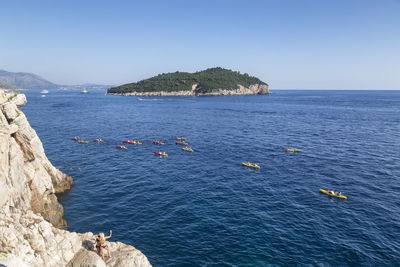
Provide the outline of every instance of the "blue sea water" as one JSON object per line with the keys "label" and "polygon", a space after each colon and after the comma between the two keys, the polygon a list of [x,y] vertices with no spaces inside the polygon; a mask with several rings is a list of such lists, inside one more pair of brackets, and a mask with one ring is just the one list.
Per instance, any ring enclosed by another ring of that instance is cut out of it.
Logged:
{"label": "blue sea water", "polygon": [[[55,166],[75,179],[71,190],[59,198],[64,207],[69,230],[80,232],[107,232],[113,230],[112,241],[121,241],[132,245],[141,250],[154,266],[234,266],[297,265],[342,266],[368,265],[385,266],[400,265],[400,91],[275,91],[274,95],[260,96],[178,98],[146,98],[138,102],[135,97],[106,96],[101,92],[94,92],[84,95],[77,92],[51,91],[45,99],[35,92],[27,92],[28,104],[22,109],[42,140],[47,156]],[[346,201],[318,193],[320,188],[339,190],[349,197]],[[195,152],[186,152],[175,144],[175,135],[185,136]],[[144,144],[137,146],[129,145],[126,151],[115,149],[125,139],[141,140]],[[242,161],[258,162],[261,166],[260,171],[241,166]],[[152,153],[160,148],[169,154],[168,158],[160,158]],[[284,147],[294,147],[302,150],[298,153],[285,153]],[[70,139],[76,135],[90,143],[80,144]],[[160,147],[151,143],[157,138],[167,143]],[[103,144],[92,142],[93,138],[104,138]]]}

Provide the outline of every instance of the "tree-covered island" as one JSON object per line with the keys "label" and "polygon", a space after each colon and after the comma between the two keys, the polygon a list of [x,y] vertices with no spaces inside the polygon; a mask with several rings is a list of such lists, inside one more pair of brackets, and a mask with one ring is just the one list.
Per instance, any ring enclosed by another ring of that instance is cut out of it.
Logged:
{"label": "tree-covered island", "polygon": [[237,95],[260,94],[269,94],[268,84],[255,77],[251,76],[246,73],[242,75],[240,72],[216,67],[193,73],[184,72],[164,73],[151,78],[139,81],[140,82],[126,84],[108,89],[108,94],[147,96],[171,96],[216,95]]}

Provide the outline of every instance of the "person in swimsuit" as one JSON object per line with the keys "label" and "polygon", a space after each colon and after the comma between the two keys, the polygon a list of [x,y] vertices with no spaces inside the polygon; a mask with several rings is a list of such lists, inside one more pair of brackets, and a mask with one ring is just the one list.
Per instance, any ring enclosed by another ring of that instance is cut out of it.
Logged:
{"label": "person in swimsuit", "polygon": [[111,259],[112,258],[111,255],[110,250],[106,243],[106,239],[110,238],[112,235],[112,230],[110,230],[110,235],[108,236],[104,236],[104,233],[101,233],[96,236],[96,248],[97,252],[102,258],[104,261],[104,251],[105,249],[108,253],[108,255]]}

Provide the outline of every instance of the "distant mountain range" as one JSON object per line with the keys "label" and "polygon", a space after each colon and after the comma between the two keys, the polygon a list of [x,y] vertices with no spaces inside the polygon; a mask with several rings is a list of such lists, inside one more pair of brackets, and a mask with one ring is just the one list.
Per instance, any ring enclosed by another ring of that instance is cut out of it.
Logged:
{"label": "distant mountain range", "polygon": [[61,85],[53,83],[35,74],[22,72],[9,72],[4,70],[0,70],[0,87],[12,89],[16,89],[13,86],[17,88],[32,89],[40,90],[45,89],[79,90],[85,89],[90,90],[104,90],[113,86],[109,85],[93,84],[89,83],[80,85]]}

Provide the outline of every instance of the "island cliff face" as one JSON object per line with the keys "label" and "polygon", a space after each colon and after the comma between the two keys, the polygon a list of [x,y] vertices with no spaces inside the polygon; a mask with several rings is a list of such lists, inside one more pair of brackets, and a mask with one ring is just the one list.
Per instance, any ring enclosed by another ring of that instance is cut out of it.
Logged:
{"label": "island cliff face", "polygon": [[107,93],[113,95],[136,96],[227,96],[248,95],[266,95],[270,94],[268,85],[255,84],[251,85],[247,88],[239,84],[238,89],[234,90],[226,89],[215,89],[209,92],[199,92],[198,88],[198,84],[192,85],[192,90],[188,91],[174,91],[170,92],[168,91],[146,92],[140,92],[118,93]]}
{"label": "island cliff face", "polygon": [[66,226],[66,222],[63,218],[63,208],[59,203],[55,194],[70,189],[72,178],[66,175],[54,167],[46,157],[41,141],[23,113],[18,108],[26,104],[26,97],[22,94],[6,93],[0,89],[0,265],[13,266],[151,266],[145,255],[133,247],[117,242],[108,242],[113,258],[103,261],[96,253],[94,247],[94,236],[91,232],[83,234],[66,231],[58,228]]}

